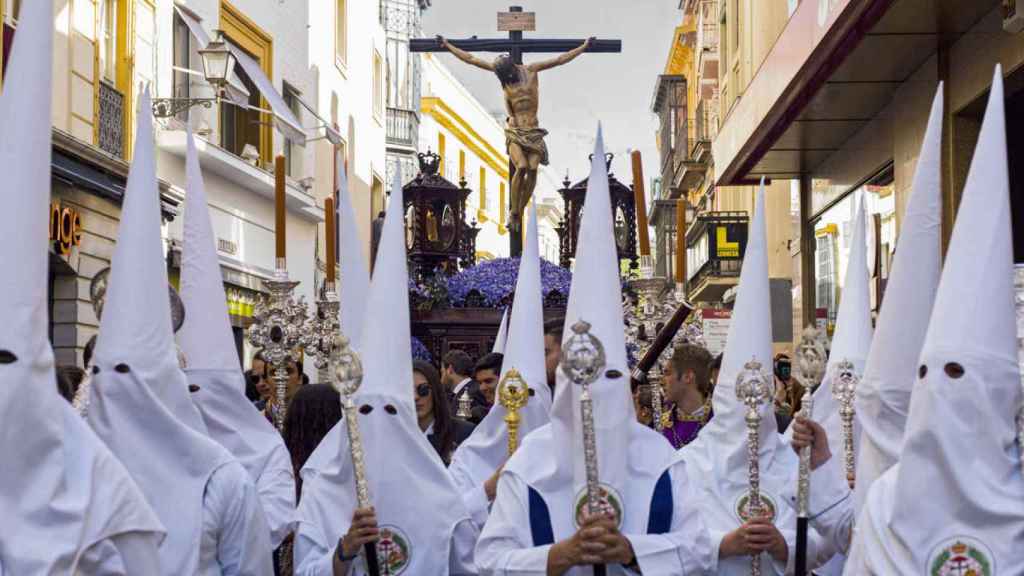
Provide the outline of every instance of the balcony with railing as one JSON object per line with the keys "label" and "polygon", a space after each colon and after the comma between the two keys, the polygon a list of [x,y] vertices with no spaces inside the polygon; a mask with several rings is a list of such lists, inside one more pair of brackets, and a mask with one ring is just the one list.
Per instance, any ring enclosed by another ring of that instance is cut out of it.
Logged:
{"label": "balcony with railing", "polygon": [[100,82],[99,103],[98,146],[104,151],[118,157],[124,157],[124,96],[112,85],[105,80]]}
{"label": "balcony with railing", "polygon": [[686,233],[687,253],[687,293],[694,302],[718,302],[730,288],[738,284],[742,261],[747,243],[749,217],[746,212],[706,212],[697,217]]}
{"label": "balcony with railing", "polygon": [[688,152],[689,146],[686,79],[680,75],[663,75],[658,77],[652,109],[659,117],[659,124],[660,171],[666,198],[675,198],[680,195],[675,185],[677,172],[682,160]]}
{"label": "balcony with railing", "polygon": [[696,16],[697,20],[695,50],[698,59],[697,70],[703,85],[703,80],[717,79],[718,73],[719,48],[718,43],[719,20],[718,13],[718,0],[701,0],[696,9]]}
{"label": "balcony with railing", "polygon": [[419,116],[415,111],[396,108],[388,107],[386,113],[386,141],[388,145],[401,146],[415,149],[418,143]]}

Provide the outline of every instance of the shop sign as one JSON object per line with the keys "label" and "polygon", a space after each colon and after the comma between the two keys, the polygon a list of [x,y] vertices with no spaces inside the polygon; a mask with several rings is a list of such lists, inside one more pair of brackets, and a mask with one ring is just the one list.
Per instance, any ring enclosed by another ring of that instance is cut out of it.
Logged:
{"label": "shop sign", "polygon": [[237,243],[222,238],[218,238],[218,250],[225,253],[233,256],[237,254],[238,248]]}
{"label": "shop sign", "polygon": [[82,233],[81,216],[77,210],[66,206],[61,206],[60,201],[52,201],[50,207],[49,230],[49,238],[54,244],[54,248],[59,254],[66,256],[70,254],[72,248],[80,246]]}
{"label": "shop sign", "polygon": [[747,223],[720,224],[715,224],[715,257],[720,260],[731,260],[740,259],[745,247],[746,241]]}

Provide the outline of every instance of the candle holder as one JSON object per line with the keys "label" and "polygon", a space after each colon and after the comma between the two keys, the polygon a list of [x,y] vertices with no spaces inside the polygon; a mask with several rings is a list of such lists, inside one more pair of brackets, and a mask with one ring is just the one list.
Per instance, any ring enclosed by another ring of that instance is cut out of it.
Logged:
{"label": "candle holder", "polygon": [[839,406],[839,413],[841,418],[844,443],[844,458],[847,481],[852,490],[855,484],[854,420],[855,414],[854,400],[857,386],[860,380],[855,367],[849,360],[845,359],[834,366],[832,377],[832,392]]}
{"label": "candle holder", "polygon": [[333,282],[326,282],[322,295],[317,304],[317,311],[315,316],[309,320],[305,329],[302,344],[306,354],[310,356],[318,370],[318,381],[323,382],[328,381],[332,355],[336,347],[336,337],[340,330],[338,315],[340,304]]}
{"label": "candle holder", "polygon": [[[600,497],[601,491],[598,475],[598,459],[593,414],[593,402],[589,386],[599,378],[606,365],[606,356],[602,342],[590,332],[591,324],[579,319],[571,328],[574,334],[566,341],[562,349],[560,367],[569,380],[582,388],[580,403],[586,477],[586,497],[588,514],[599,514],[601,509]],[[604,565],[594,565],[595,576],[603,576],[606,571]]]}
{"label": "candle holder", "polygon": [[292,295],[299,282],[290,280],[284,259],[279,257],[273,279],[262,281],[269,294],[262,295],[254,310],[254,322],[249,331],[249,340],[252,345],[262,349],[264,358],[273,369],[271,380],[275,384],[277,407],[273,413],[275,425],[279,431],[283,429],[286,410],[287,375],[287,362],[297,360],[296,351],[303,348],[308,309],[303,297],[296,299]]}
{"label": "candle holder", "polygon": [[459,399],[456,416],[462,419],[467,420],[472,417],[471,409],[472,407],[472,400],[467,390]]}
{"label": "candle holder", "polygon": [[[759,429],[762,417],[760,413],[760,405],[771,401],[773,383],[771,375],[763,370],[761,362],[754,358],[745,364],[742,371],[738,374],[735,385],[737,397],[747,408],[745,419],[748,435],[748,467],[749,485],[748,514],[751,519],[761,515],[761,502],[759,484]],[[751,560],[751,576],[760,576],[761,572],[760,555],[752,555]]]}

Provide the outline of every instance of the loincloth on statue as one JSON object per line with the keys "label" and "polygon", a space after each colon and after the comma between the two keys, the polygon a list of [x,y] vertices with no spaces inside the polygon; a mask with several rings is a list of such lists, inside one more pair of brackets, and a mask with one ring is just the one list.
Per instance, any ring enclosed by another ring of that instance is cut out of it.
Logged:
{"label": "loincloth on statue", "polygon": [[549,165],[549,159],[548,150],[544,138],[548,135],[548,131],[538,127],[526,128],[522,128],[507,126],[505,130],[506,140],[506,146],[514,143],[521,147],[524,152],[539,154],[541,158],[539,162],[543,165]]}

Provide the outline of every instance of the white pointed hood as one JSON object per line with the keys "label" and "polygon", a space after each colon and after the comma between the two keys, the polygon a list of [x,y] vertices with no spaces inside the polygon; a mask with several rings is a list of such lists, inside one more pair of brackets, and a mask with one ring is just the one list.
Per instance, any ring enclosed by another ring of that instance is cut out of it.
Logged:
{"label": "white pointed hood", "polygon": [[492,348],[492,353],[505,354],[508,336],[509,324],[509,309],[506,307],[504,311],[494,345]]}
{"label": "white pointed hood", "polygon": [[22,7],[19,30],[8,65],[9,82],[0,96],[0,126],[4,126],[0,144],[0,169],[5,175],[0,187],[5,207],[0,213],[0,225],[4,241],[0,243],[0,259],[8,270],[0,276],[0,314],[6,327],[0,334],[0,444],[5,463],[0,468],[0,570],[12,574],[51,574],[76,572],[80,554],[102,540],[128,532],[163,532],[160,523],[129,475],[57,392],[55,387],[54,358],[48,338],[47,284],[49,255],[46,225],[49,205],[51,157],[51,81],[53,29],[53,7],[51,2],[30,2]]}
{"label": "white pointed hood", "polygon": [[[601,341],[607,363],[597,380],[591,385],[599,480],[602,486],[601,500],[622,513],[620,519],[624,531],[640,531],[646,524],[655,483],[671,463],[674,451],[661,435],[636,422],[629,385],[629,371],[627,367],[619,263],[612,222],[612,211],[602,132],[599,126],[585,200],[586,208],[580,228],[573,278],[565,320],[565,343],[573,334],[571,327],[581,320],[590,323],[590,335]],[[555,535],[570,535],[574,530],[586,492],[586,481],[580,396],[583,391],[559,368],[550,416],[551,422],[528,435],[504,469],[504,473],[517,476],[553,507],[551,520]],[[510,345],[519,345],[520,336],[515,336]]]}
{"label": "white pointed hood", "polygon": [[897,249],[877,322],[877,326],[855,402],[857,419],[862,427],[861,444],[857,462],[855,497],[856,511],[860,510],[871,484],[898,460],[914,382],[917,376],[918,361],[930,318],[941,271],[941,209],[940,165],[943,101],[943,87],[940,83],[934,99],[904,216]]}
{"label": "white pointed hood", "polygon": [[1021,474],[1020,449],[1016,442],[1015,418],[1022,401],[1015,326],[1012,243],[1002,69],[997,65],[989,100],[950,243],[921,357],[899,467],[893,469],[896,478],[889,526],[895,543],[884,550],[891,554],[897,547],[904,560],[899,565],[931,570],[958,543],[967,545],[990,563],[992,574],[1024,574],[1024,479]]}
{"label": "white pointed hood", "polygon": [[[870,347],[873,333],[871,318],[869,281],[867,265],[866,213],[862,196],[857,208],[847,267],[837,319],[836,331],[831,344],[830,353],[822,383],[814,393],[814,420],[823,425],[828,436],[831,453],[842,461],[845,457],[844,438],[842,431],[842,420],[839,413],[840,405],[832,389],[832,381],[838,365],[847,361],[853,365],[855,373],[858,377],[863,373]],[[855,455],[859,443],[860,427],[855,415],[854,423]],[[786,437],[791,435],[790,428]]]}
{"label": "white pointed hood", "polygon": [[281,518],[277,508],[294,509],[295,483],[277,483],[274,490],[265,492],[260,483],[261,476],[280,461],[287,463],[285,470],[291,471],[290,459],[281,436],[245,395],[245,378],[240,366],[228,315],[227,302],[202,176],[192,134],[189,129],[186,163],[186,188],[181,295],[186,310],[185,321],[177,337],[189,365],[185,371],[190,384],[199,387],[190,397],[201,415],[210,437],[224,447],[241,463],[260,490],[260,499],[276,541],[288,534],[292,521],[291,512]]}
{"label": "white pointed hood", "polygon": [[[772,363],[771,308],[766,248],[766,235],[764,185],[758,191],[734,307],[719,377],[712,399],[714,416],[702,430],[696,440],[680,451],[704,451],[707,457],[713,459],[716,473],[736,485],[747,485],[747,442],[745,416],[747,410],[736,394],[736,381],[745,364],[753,360],[761,364],[761,368],[771,379]],[[760,437],[759,444],[761,470],[766,469],[779,449],[777,429],[771,399],[761,405]]]}
{"label": "white pointed hood", "polygon": [[[402,189],[396,172],[385,220],[369,297],[364,307],[375,312],[364,319],[361,353],[364,377],[355,398],[364,450],[367,479],[378,522],[405,540],[409,551],[406,574],[440,574],[448,572],[451,541],[456,525],[469,517],[451,477],[418,425],[414,408],[409,306]],[[302,469],[303,491],[298,510],[299,530],[317,533],[333,546],[346,532],[356,505],[355,484],[344,421],[334,428],[337,432],[324,439]]]}
{"label": "white pointed hood", "polygon": [[[543,339],[543,301],[540,270],[539,243],[535,205],[531,202],[524,249],[520,264],[509,326],[509,335],[504,353],[502,380],[511,370],[516,369],[532,391],[526,405],[519,412],[522,419],[518,431],[519,442],[530,432],[548,423],[552,400],[550,389],[547,385]],[[481,486],[508,457],[508,430],[504,419],[508,412],[497,400],[493,407],[472,433],[456,450],[449,468],[462,494]]]}
{"label": "white pointed hood", "polygon": [[[163,574],[192,574],[197,570],[204,492],[208,479],[216,469],[232,460],[228,453],[205,435],[202,420],[190,399],[185,374],[180,370],[173,340],[170,311],[163,298],[168,282],[162,247],[159,198],[155,170],[154,145],[149,90],[142,92],[137,115],[136,145],[125,194],[117,245],[113,258],[105,308],[96,345],[88,422],[97,434],[123,462],[167,528],[168,534],[159,552]],[[162,295],[154,305],[153,294]]]}
{"label": "white pointed hood", "polygon": [[343,161],[339,157],[338,196],[336,207],[337,219],[339,227],[339,240],[338,244],[341,280],[338,292],[340,304],[339,310],[341,331],[349,338],[352,348],[357,351],[361,350],[361,338],[370,286],[370,274],[363,255],[357,221],[348,184],[348,180]]}

